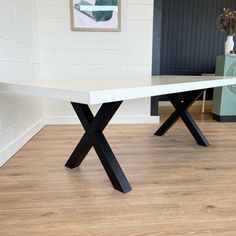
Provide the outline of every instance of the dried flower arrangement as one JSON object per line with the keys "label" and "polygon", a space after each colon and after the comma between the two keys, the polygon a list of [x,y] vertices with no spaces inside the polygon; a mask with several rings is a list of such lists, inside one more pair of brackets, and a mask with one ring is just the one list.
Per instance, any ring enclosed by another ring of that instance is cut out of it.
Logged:
{"label": "dried flower arrangement", "polygon": [[225,31],[228,36],[232,36],[236,35],[236,11],[229,9],[224,8],[223,11],[225,12],[219,16],[218,26],[221,31]]}

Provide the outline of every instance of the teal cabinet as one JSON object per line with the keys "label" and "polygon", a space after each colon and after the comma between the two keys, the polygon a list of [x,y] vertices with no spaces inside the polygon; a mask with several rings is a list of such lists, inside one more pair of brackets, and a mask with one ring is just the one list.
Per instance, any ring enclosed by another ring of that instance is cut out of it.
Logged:
{"label": "teal cabinet", "polygon": [[[213,118],[218,121],[223,122],[229,122],[236,121],[236,85],[232,85],[234,86],[228,86],[217,88],[214,89],[213,102],[212,112],[213,114]],[[236,76],[236,56],[232,55],[228,55],[226,56],[218,56],[216,62],[216,70],[215,72],[216,76]]]}

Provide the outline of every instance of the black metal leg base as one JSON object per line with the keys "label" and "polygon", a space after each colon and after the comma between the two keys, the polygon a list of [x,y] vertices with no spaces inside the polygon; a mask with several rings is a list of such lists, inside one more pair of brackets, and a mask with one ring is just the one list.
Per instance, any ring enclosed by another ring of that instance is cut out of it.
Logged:
{"label": "black metal leg base", "polygon": [[132,189],[118,162],[109,145],[103,133],[103,131],[108,124],[111,119],[120,106],[123,101],[116,102],[106,103],[102,105],[95,117],[93,115],[88,105],[76,103],[72,103],[72,105],[83,126],[85,130],[85,133],[65,165],[67,167],[72,169],[77,167],[81,164],[85,157],[93,146],[109,178],[114,188],[119,191],[126,193],[132,190]]}
{"label": "black metal leg base", "polygon": [[196,141],[199,145],[204,146],[209,146],[209,144],[206,138],[201,131],[187,110],[196,100],[200,97],[204,90],[198,90],[196,91],[188,92],[183,100],[180,98],[179,94],[172,94],[168,95],[168,97],[175,109],[175,111],[164,123],[156,132],[155,135],[159,136],[163,136],[176,122],[179,118],[181,118]]}

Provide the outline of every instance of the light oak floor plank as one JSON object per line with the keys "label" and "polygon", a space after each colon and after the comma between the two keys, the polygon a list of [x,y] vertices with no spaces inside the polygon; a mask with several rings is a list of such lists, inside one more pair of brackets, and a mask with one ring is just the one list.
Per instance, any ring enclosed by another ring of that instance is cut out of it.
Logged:
{"label": "light oak floor plank", "polygon": [[[65,169],[64,164],[83,133],[83,129],[79,126],[47,126],[19,151],[0,171],[0,236],[54,235],[61,236],[73,235],[138,236],[144,235],[179,236],[187,235],[202,236],[236,236],[236,123],[219,123],[212,120],[209,111],[203,116],[200,112],[200,107],[196,106],[192,111],[199,125],[211,143],[209,148],[198,146],[188,132],[182,122],[178,122],[164,137],[158,137],[152,136],[159,125],[110,125],[105,133],[134,190],[127,194],[121,194],[113,189],[94,151],[90,152],[80,168],[73,170]],[[162,122],[171,109],[161,106]]]}

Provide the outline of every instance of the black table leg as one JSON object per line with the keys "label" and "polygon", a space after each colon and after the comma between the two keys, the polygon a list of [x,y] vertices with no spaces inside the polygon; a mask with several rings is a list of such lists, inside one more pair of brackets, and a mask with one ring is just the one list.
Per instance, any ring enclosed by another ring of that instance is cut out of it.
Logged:
{"label": "black table leg", "polygon": [[179,94],[172,94],[168,95],[168,97],[175,109],[175,111],[164,123],[156,132],[155,135],[160,136],[164,135],[176,122],[179,118],[181,118],[198,144],[202,146],[209,146],[209,144],[206,138],[201,131],[187,110],[202,94],[205,90],[198,90],[196,91],[188,92],[187,95],[183,101],[181,101],[178,95]]}
{"label": "black table leg", "polygon": [[72,169],[77,167],[81,164],[85,157],[93,146],[109,178],[114,188],[119,191],[126,193],[132,190],[130,185],[120,166],[107,141],[103,133],[103,131],[108,124],[111,119],[120,106],[122,101],[117,102],[104,103],[99,110],[95,117],[93,115],[88,105],[76,103],[72,103],[72,105],[83,126],[85,130],[85,133],[65,165],[67,167]]}

